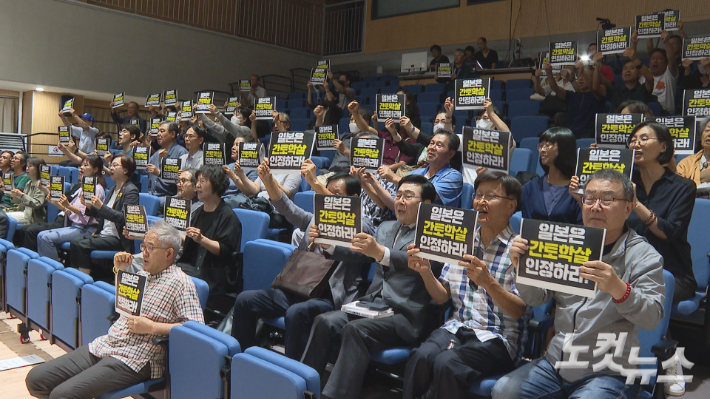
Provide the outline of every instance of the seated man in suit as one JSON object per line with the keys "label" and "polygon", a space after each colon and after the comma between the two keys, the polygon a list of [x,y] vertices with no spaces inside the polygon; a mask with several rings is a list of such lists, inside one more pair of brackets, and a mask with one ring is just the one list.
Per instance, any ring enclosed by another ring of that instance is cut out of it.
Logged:
{"label": "seated man in suit", "polygon": [[[352,302],[354,298],[361,295],[360,285],[367,276],[372,261],[365,259],[349,259],[338,263],[328,281],[329,288],[322,298],[308,298],[276,288],[261,290],[244,291],[237,296],[234,307],[234,319],[232,327],[232,334],[240,343],[242,350],[257,344],[255,334],[258,319],[262,317],[285,317],[285,355],[293,359],[299,360],[303,354],[314,318],[319,314],[338,309],[344,304]],[[305,231],[314,221],[314,215],[300,208],[291,201],[271,174],[268,165],[268,158],[258,167],[258,173],[269,195],[269,200],[279,213],[283,215],[289,223]],[[329,177],[326,189],[329,194],[345,196],[359,196],[361,189],[358,179],[348,174],[340,173]],[[370,219],[363,216],[363,231],[370,235],[375,233]],[[299,247],[303,250],[308,250],[308,240],[301,240]]]}
{"label": "seated man in suit", "polygon": [[[364,259],[377,262],[376,272],[372,283],[365,296],[358,299],[386,305],[394,310],[394,315],[378,319],[362,318],[337,311],[320,314],[315,320],[302,362],[312,367],[323,376],[335,342],[342,341],[339,355],[323,393],[323,397],[343,399],[359,398],[362,385],[370,358],[369,353],[397,346],[415,346],[434,329],[439,322],[437,308],[430,304],[431,298],[419,274],[408,267],[406,247],[414,241],[419,202],[431,203],[435,200],[436,192],[431,182],[421,175],[407,175],[400,180],[395,200],[396,221],[385,221],[378,228],[376,238],[366,233],[358,233],[353,240],[350,249],[338,246],[320,245],[332,259],[341,260]],[[315,239],[320,233],[314,224],[309,233],[311,240]],[[433,273],[438,276],[440,267]]]}
{"label": "seated man in suit", "polygon": [[434,331],[422,345],[414,350],[406,366],[404,377],[404,399],[425,397],[436,398],[464,398],[472,381],[482,377],[511,371],[519,359],[523,348],[526,305],[520,297],[515,282],[515,270],[511,265],[509,252],[516,234],[510,226],[509,219],[515,211],[521,198],[521,185],[515,178],[502,171],[487,171],[478,175],[475,185],[474,209],[479,212],[478,225],[473,244],[477,256],[465,255],[466,260],[455,264],[445,264],[439,278],[434,277],[429,260],[414,255],[420,251],[413,243],[409,247],[409,267],[420,273],[427,289],[436,303],[443,304],[452,299],[453,308],[448,321],[440,328]]}
{"label": "seated man in suit", "polygon": [[[37,398],[96,398],[110,391],[127,387],[149,379],[161,378],[166,365],[165,348],[154,343],[154,339],[160,336],[168,336],[171,328],[190,320],[204,323],[203,314],[193,281],[175,265],[175,258],[181,245],[181,238],[178,230],[163,222],[153,225],[146,235],[141,247],[144,258],[144,270],[137,273],[148,277],[140,316],[122,316],[112,325],[107,334],[60,357],[34,367],[27,376],[26,383],[29,393]],[[115,269],[126,270],[132,263],[132,254],[120,251],[114,258]]]}

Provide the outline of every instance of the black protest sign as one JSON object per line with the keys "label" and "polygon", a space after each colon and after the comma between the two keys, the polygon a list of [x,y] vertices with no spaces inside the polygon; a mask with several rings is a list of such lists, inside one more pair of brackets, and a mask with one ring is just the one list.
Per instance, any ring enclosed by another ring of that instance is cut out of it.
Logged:
{"label": "black protest sign", "polygon": [[360,197],[315,194],[314,199],[314,219],[319,231],[319,236],[315,239],[315,243],[320,244],[324,244],[337,245],[349,247],[354,236],[362,231],[362,206]]}
{"label": "black protest sign", "polygon": [[62,176],[51,176],[50,179],[49,189],[50,191],[50,200],[56,202],[60,201],[61,198],[64,193],[64,184],[65,178]]}
{"label": "black protest sign", "polygon": [[707,117],[710,116],[710,89],[701,89],[697,90],[689,89],[685,89],[683,95],[683,116]]}
{"label": "black protest sign", "polygon": [[[167,113],[166,118],[165,120],[169,122],[176,122],[177,118],[177,112],[173,111]],[[156,134],[157,136],[157,133]]]}
{"label": "black protest sign", "polygon": [[272,112],[275,110],[276,99],[275,95],[270,97],[260,97],[254,99],[254,110],[257,120],[272,120],[273,118]]}
{"label": "black protest sign", "polygon": [[161,118],[151,118],[150,121],[150,125],[148,133],[151,136],[156,137],[158,133],[159,129],[159,127],[162,122]]}
{"label": "black protest sign", "polygon": [[251,84],[251,80],[249,79],[239,80],[239,87],[241,92],[250,92],[252,87]]}
{"label": "black protest sign", "polygon": [[136,169],[146,169],[150,156],[151,150],[151,146],[137,146],[133,148],[133,156],[136,167]]}
{"label": "black protest sign", "polygon": [[[549,52],[538,52],[538,62],[536,66],[541,72],[541,77],[547,77],[547,73],[544,68],[544,64],[549,64]],[[563,65],[550,65],[554,75],[563,69]]]}
{"label": "black protest sign", "polygon": [[472,127],[463,127],[463,145],[464,150],[462,154],[464,167],[474,169],[481,167],[497,170],[505,171],[509,171],[510,153],[510,144],[511,136],[509,132],[503,132]]}
{"label": "black protest sign", "polygon": [[359,138],[353,137],[351,139],[350,154],[351,166],[358,168],[366,167],[366,171],[372,172],[376,172],[378,168],[382,165],[384,150],[384,139],[378,138],[366,138],[368,137]]}
{"label": "black protest sign", "polygon": [[578,151],[577,163],[575,175],[579,177],[579,184],[580,186],[579,193],[583,192],[582,188],[588,181],[593,173],[598,171],[608,169],[613,169],[621,173],[630,179],[634,161],[634,149],[592,148],[580,148]]}
{"label": "black protest sign", "polygon": [[159,107],[161,102],[161,93],[155,93],[153,94],[149,94],[146,98],[145,107]]}
{"label": "black protest sign", "polygon": [[113,103],[112,108],[116,108],[120,107],[124,105],[124,92],[120,92],[122,93],[115,94],[113,97]]}
{"label": "black protest sign", "polygon": [[225,165],[225,152],[223,143],[203,143],[203,165]]}
{"label": "black protest sign", "polygon": [[490,78],[477,78],[475,79],[457,79],[455,82],[455,110],[467,110],[482,109],[486,98],[490,96]]}
{"label": "black protest sign", "polygon": [[527,285],[579,296],[592,297],[596,294],[596,283],[580,277],[579,267],[588,261],[601,260],[606,230],[597,228],[529,219],[523,219],[521,226],[521,237],[528,240],[528,251],[520,257],[516,275],[516,284]]}
{"label": "black protest sign", "polygon": [[176,196],[167,196],[164,208],[164,220],[169,224],[178,230],[184,232],[190,225],[192,209],[192,204],[191,200],[187,200]]}
{"label": "black protest sign", "polygon": [[710,36],[705,36],[703,37],[699,37],[689,38],[683,39],[682,56],[683,59],[694,60],[701,60],[699,59],[710,57]]}
{"label": "black protest sign", "polygon": [[2,176],[3,184],[3,190],[7,193],[8,193],[14,189],[14,175],[12,172],[8,171],[9,172],[4,172]]}
{"label": "black protest sign", "polygon": [[626,27],[624,28],[616,28],[600,31],[597,32],[597,51],[603,54],[616,54],[623,53],[625,49],[631,47],[631,27]]}
{"label": "black protest sign", "polygon": [[62,113],[66,116],[71,116],[70,110],[73,108],[74,104],[74,99],[73,97],[65,101],[61,110]]}
{"label": "black protest sign", "polygon": [[51,171],[51,167],[48,165],[44,164],[40,164],[40,184],[44,187],[49,187]]}
{"label": "black protest sign", "polygon": [[60,143],[64,145],[68,144],[71,140],[71,133],[68,126],[59,126],[58,128],[59,142]]}
{"label": "black protest sign", "polygon": [[437,63],[436,66],[436,72],[437,78],[451,78],[452,70],[452,68],[451,63]]}
{"label": "black protest sign", "polygon": [[178,101],[178,94],[177,90],[166,90],[164,93],[163,97],[164,105],[167,106],[173,105],[177,105]]}
{"label": "black protest sign", "polygon": [[264,156],[264,148],[261,142],[250,142],[252,143],[240,142],[238,149],[237,160],[239,163],[242,170],[256,170],[263,160]]}
{"label": "black protest sign", "polygon": [[417,256],[428,259],[457,265],[459,261],[464,260],[464,255],[473,255],[475,230],[478,215],[476,211],[449,207],[441,205],[430,204],[421,202],[419,206],[416,228],[415,244],[420,250]]}
{"label": "black protest sign", "polygon": [[334,151],[336,150],[333,145],[334,140],[338,138],[338,125],[328,125],[324,126],[316,126],[316,149],[319,151]]}
{"label": "black protest sign", "polygon": [[209,109],[209,105],[213,105],[214,92],[210,91],[203,92],[198,92],[196,105],[195,110],[195,114],[205,114],[210,113]]}
{"label": "black protest sign", "polygon": [[179,172],[181,168],[181,160],[178,158],[163,158],[161,165],[161,179],[167,183],[175,183],[178,179]]}
{"label": "black protest sign", "polygon": [[324,69],[327,71],[331,70],[330,69],[330,59],[325,59],[327,60],[319,60],[317,63],[315,68],[320,69]]}
{"label": "black protest sign", "polygon": [[188,101],[183,101],[181,104],[180,115],[180,119],[183,121],[188,121],[194,116],[192,104],[193,104],[191,100],[186,100]]}
{"label": "black protest sign", "polygon": [[124,214],[127,230],[131,236],[140,237],[144,237],[148,230],[148,221],[144,205],[138,205],[124,204]]}
{"label": "black protest sign", "polygon": [[142,302],[148,277],[119,270],[116,279],[116,285],[115,308],[116,312],[126,317],[135,316],[140,316],[141,312]]}
{"label": "black protest sign", "polygon": [[696,116],[668,116],[666,117],[657,117],[655,120],[656,122],[666,126],[669,130],[674,142],[675,154],[684,154],[689,155],[694,153],[694,146],[696,138]]}
{"label": "black protest sign", "polygon": [[574,65],[577,60],[578,48],[578,41],[565,41],[561,42],[549,42],[549,63],[552,65]]}
{"label": "black protest sign", "polygon": [[660,37],[664,27],[664,13],[653,13],[655,14],[641,15],[636,16],[636,23],[635,27],[638,38],[653,38]]}
{"label": "black protest sign", "polygon": [[660,13],[664,14],[663,25],[663,30],[670,31],[680,30],[679,29],[678,23],[680,19],[680,10],[667,10]]}
{"label": "black protest sign", "polygon": [[273,173],[296,174],[300,175],[300,170],[301,166],[305,160],[310,158],[314,147],[315,136],[314,132],[274,132],[271,136],[269,151],[269,166]]}
{"label": "black protest sign", "polygon": [[597,113],[595,123],[595,139],[597,144],[603,146],[617,148],[626,148],[626,144],[631,134],[636,125],[642,122],[644,118],[642,114],[617,114]]}
{"label": "black protest sign", "polygon": [[96,138],[95,141],[95,146],[96,154],[103,157],[107,152],[110,152],[110,145],[111,139],[109,138]]}
{"label": "black protest sign", "polygon": [[226,105],[225,111],[225,115],[233,115],[236,111],[236,109],[240,106],[239,97],[229,97],[229,98]]}
{"label": "black protest sign", "polygon": [[96,195],[97,186],[98,178],[94,176],[82,176],[82,184],[83,198],[87,206],[91,203],[91,197]]}
{"label": "black protest sign", "polygon": [[314,85],[322,85],[325,83],[327,76],[327,69],[317,68],[313,68],[312,70],[311,68],[310,82]]}
{"label": "black protest sign", "polygon": [[377,122],[384,122],[388,119],[392,119],[395,123],[399,123],[401,117],[406,116],[406,94],[376,94],[376,104]]}

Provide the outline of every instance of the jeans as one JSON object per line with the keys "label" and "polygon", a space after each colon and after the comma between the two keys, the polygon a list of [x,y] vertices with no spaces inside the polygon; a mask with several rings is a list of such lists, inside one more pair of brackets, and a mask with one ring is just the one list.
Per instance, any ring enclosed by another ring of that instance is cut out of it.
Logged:
{"label": "jeans", "polygon": [[74,239],[80,237],[86,237],[92,234],[96,229],[96,225],[90,226],[75,224],[71,226],[39,232],[37,238],[38,254],[41,256],[45,256],[58,261],[60,260],[58,254],[57,247],[64,242],[69,242]]}

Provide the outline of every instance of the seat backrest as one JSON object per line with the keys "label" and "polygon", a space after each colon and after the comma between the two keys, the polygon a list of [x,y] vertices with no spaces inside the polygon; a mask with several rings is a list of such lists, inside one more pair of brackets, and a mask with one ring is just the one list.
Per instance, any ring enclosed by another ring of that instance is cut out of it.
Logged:
{"label": "seat backrest", "polygon": [[474,189],[472,185],[467,183],[463,183],[461,195],[461,209],[472,209],[473,205],[473,201]]}
{"label": "seat backrest", "polygon": [[266,289],[270,288],[274,279],[281,271],[287,262],[293,251],[297,247],[281,243],[276,244],[264,239],[258,239],[247,243],[244,250],[243,273],[244,283],[243,290]]}
{"label": "seat backrest", "polygon": [[145,206],[146,215],[151,216],[157,216],[160,206],[160,199],[156,196],[150,194],[144,193],[139,193],[139,204]]}
{"label": "seat backrest", "polygon": [[5,297],[3,298],[7,305],[20,312],[24,315],[26,311],[25,307],[24,290],[26,287],[26,271],[28,263],[32,258],[20,248],[8,250],[6,256],[6,272],[4,281],[5,287]]}
{"label": "seat backrest", "polygon": [[512,90],[530,88],[532,85],[532,81],[529,79],[511,79],[513,80],[508,80],[506,83],[506,90]]}
{"label": "seat backrest", "polygon": [[302,191],[294,195],[294,203],[300,208],[308,212],[313,213],[314,202],[314,198],[315,192],[313,191]]}
{"label": "seat backrest", "polygon": [[509,220],[509,221],[514,232],[519,233],[520,233],[520,227],[522,219],[522,215],[521,211],[518,211],[513,214]]}
{"label": "seat backrest", "polygon": [[206,308],[206,304],[209,294],[209,285],[203,280],[196,277],[191,277],[195,286],[200,304],[203,310]]}
{"label": "seat backrest", "polygon": [[38,324],[44,329],[49,330],[49,322],[48,305],[51,301],[50,294],[51,278],[54,271],[63,269],[64,267],[61,263],[46,257],[30,259],[27,266],[27,318]]}
{"label": "seat backrest", "polygon": [[548,128],[549,118],[545,116],[520,116],[511,118],[511,130],[514,138],[518,142],[527,137],[537,137]]}
{"label": "seat backrest", "polygon": [[576,140],[577,146],[577,148],[589,148],[592,144],[596,142],[594,138],[579,138]]}
{"label": "seat backrest", "polygon": [[508,102],[508,117],[513,118],[519,116],[527,116],[535,114],[539,112],[540,102],[531,100],[516,100],[512,101],[509,97]]}
{"label": "seat backrest", "polygon": [[270,220],[269,215],[263,212],[252,210],[238,208],[232,209],[239,219],[242,225],[242,233],[240,251],[245,252],[245,245],[249,242],[257,239],[264,238],[267,236],[269,222]]}
{"label": "seat backrest", "polygon": [[320,383],[320,376],[314,369],[302,363],[275,352],[266,349],[261,347],[252,347],[245,350],[245,353],[270,362],[296,374],[303,378],[306,382],[307,390],[314,393],[319,397]]}
{"label": "seat backrest", "polygon": [[708,256],[710,252],[710,241],[705,235],[707,228],[707,224],[710,219],[710,199],[705,199],[700,198],[696,199],[688,230],[688,240],[691,245],[691,256],[694,275],[698,285],[698,291],[706,292],[710,276],[710,264]]}
{"label": "seat backrest", "polygon": [[12,242],[14,235],[15,232],[17,228],[17,221],[14,217],[7,216],[8,222],[8,228],[6,237],[5,237],[7,240]]}
{"label": "seat backrest", "polygon": [[171,393],[171,398],[176,399],[209,398],[224,398],[224,383],[220,374],[226,365],[227,359],[231,359],[234,355],[241,352],[239,345],[235,338],[194,321],[188,321],[182,325],[174,327],[170,332],[169,347],[169,361]]}
{"label": "seat backrest", "polygon": [[529,171],[531,163],[532,155],[532,151],[526,148],[516,148],[513,152],[510,163],[510,175],[515,176],[518,172],[523,171]]}
{"label": "seat backrest", "polygon": [[283,356],[258,347],[251,347],[244,353],[235,355],[232,360],[231,385],[240,389],[232,389],[230,393],[230,399],[263,398],[302,399],[305,391],[313,392],[320,399],[320,379],[313,369],[301,363]]}
{"label": "seat backrest", "polygon": [[78,303],[83,285],[93,283],[93,279],[84,273],[76,269],[68,268],[55,271],[52,277],[52,335],[71,348],[75,348],[79,346],[79,332],[77,328],[79,317],[79,305]]}
{"label": "seat backrest", "polygon": [[[640,345],[639,357],[656,357],[652,352],[652,346],[658,343],[667,336],[671,314],[672,302],[675,286],[675,280],[672,274],[668,270],[663,270],[664,283],[665,287],[665,296],[663,306],[664,312],[663,316],[655,328],[651,330],[639,329],[639,335],[638,337]],[[651,365],[640,365],[640,368],[657,368],[656,364]],[[655,376],[651,380],[654,384]]]}
{"label": "seat backrest", "polygon": [[115,312],[115,287],[104,282],[100,281],[92,284],[86,284],[81,287],[81,310],[80,314],[81,322],[82,340],[81,344],[85,345],[91,342],[96,338],[106,334],[111,326],[111,322],[107,319]]}

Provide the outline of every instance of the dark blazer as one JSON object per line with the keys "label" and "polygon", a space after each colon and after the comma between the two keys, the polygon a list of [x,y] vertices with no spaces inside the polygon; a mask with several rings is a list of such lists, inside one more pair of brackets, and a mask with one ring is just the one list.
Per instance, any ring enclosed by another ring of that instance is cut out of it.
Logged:
{"label": "dark blazer", "polygon": [[134,253],[134,248],[133,241],[128,239],[123,236],[123,229],[125,225],[125,216],[123,210],[123,204],[135,205],[139,205],[139,190],[132,182],[128,181],[124,185],[119,192],[115,202],[111,208],[106,205],[112,196],[116,188],[115,186],[111,188],[105,199],[106,203],[99,209],[87,206],[85,213],[87,216],[91,216],[97,218],[99,222],[99,226],[96,231],[96,235],[103,229],[105,221],[108,220],[115,223],[116,227],[123,251]]}
{"label": "dark blazer", "polygon": [[[401,225],[398,221],[385,221],[377,228],[376,241],[390,249],[390,266],[384,266],[378,262],[373,280],[365,296],[359,299],[366,301],[373,301],[378,297],[395,311],[393,318],[397,335],[411,344],[415,344],[429,334],[439,323],[439,313],[436,305],[432,302],[419,273],[409,268],[407,258],[406,247],[414,241],[415,233],[414,228],[402,235],[395,241],[395,237]],[[337,245],[332,258],[341,261],[364,257],[372,261],[369,257]],[[435,277],[440,274],[442,264],[432,262],[432,267]]]}
{"label": "dark blazer", "polygon": [[532,219],[574,224],[582,224],[582,215],[580,206],[574,198],[567,192],[564,193],[548,217],[543,191],[543,180],[547,177],[544,175],[533,179],[524,185],[522,189],[522,217]]}

